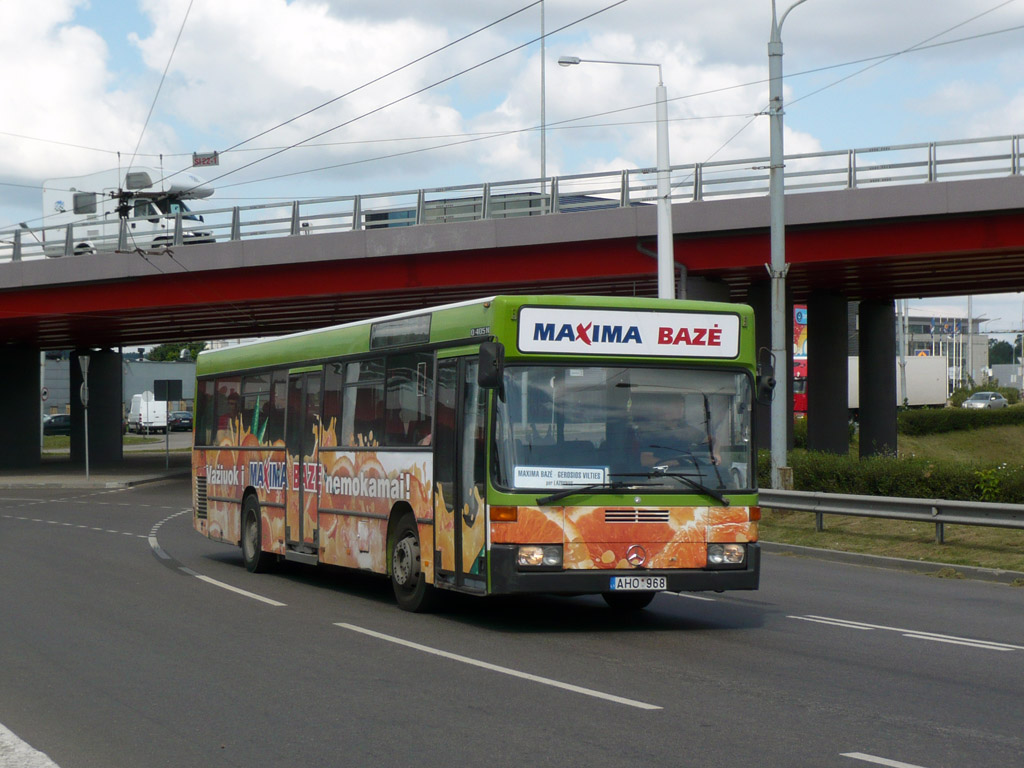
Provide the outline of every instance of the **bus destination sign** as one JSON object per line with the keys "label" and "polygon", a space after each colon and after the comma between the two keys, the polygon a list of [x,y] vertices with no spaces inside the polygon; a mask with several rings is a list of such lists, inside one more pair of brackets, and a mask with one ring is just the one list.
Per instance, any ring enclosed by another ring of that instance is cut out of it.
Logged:
{"label": "bus destination sign", "polygon": [[608,310],[578,308],[522,307],[519,318],[518,345],[520,352],[535,353],[644,356],[733,359],[739,355],[740,320],[738,315],[727,313]]}

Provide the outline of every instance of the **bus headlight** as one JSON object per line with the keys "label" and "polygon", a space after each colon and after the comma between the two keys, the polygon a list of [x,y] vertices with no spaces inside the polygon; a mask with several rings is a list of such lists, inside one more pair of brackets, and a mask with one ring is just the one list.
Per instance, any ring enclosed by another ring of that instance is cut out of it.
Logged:
{"label": "bus headlight", "polygon": [[714,543],[707,546],[707,563],[709,567],[720,567],[739,566],[745,563],[746,548],[745,544],[739,543]]}
{"label": "bus headlight", "polygon": [[521,567],[561,567],[563,559],[561,545],[522,545],[518,547],[517,560],[517,565]]}

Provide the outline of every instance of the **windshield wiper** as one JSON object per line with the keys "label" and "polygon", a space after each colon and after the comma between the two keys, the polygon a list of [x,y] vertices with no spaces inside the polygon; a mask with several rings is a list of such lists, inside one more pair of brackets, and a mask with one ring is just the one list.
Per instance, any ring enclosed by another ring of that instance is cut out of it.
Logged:
{"label": "windshield wiper", "polygon": [[618,480],[602,482],[579,486],[572,486],[561,489],[547,496],[537,498],[536,503],[540,506],[544,506],[556,501],[567,497],[571,495],[589,492],[596,490],[616,490],[633,484]]}
{"label": "windshield wiper", "polygon": [[656,465],[650,472],[646,473],[632,474],[626,476],[638,477],[642,477],[650,479],[661,477],[670,477],[677,480],[706,495],[718,501],[724,506],[730,506],[730,499],[718,491],[710,488],[702,483],[681,472],[670,472],[667,466],[663,465]]}

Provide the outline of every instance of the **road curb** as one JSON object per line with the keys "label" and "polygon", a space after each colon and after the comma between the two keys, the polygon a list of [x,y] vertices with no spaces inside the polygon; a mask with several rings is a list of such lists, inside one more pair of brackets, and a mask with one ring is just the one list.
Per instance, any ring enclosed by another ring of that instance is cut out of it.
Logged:
{"label": "road curb", "polygon": [[760,541],[761,550],[769,553],[786,554],[822,560],[889,569],[907,571],[946,578],[964,578],[1010,584],[1018,580],[1024,583],[1024,572],[974,567],[929,561],[920,561],[866,554],[824,549],[788,544]]}
{"label": "road curb", "polygon": [[0,478],[0,491],[21,490],[112,490],[125,489],[172,479],[189,477],[191,473],[189,469],[181,469],[154,473],[135,477],[119,478],[100,477],[88,478],[83,475],[77,477],[66,475],[47,477],[22,476],[15,479],[9,478]]}

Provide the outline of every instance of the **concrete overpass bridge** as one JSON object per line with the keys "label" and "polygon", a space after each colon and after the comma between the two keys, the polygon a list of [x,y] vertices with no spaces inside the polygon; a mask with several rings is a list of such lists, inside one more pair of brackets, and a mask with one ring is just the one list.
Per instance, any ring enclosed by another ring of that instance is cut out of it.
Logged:
{"label": "concrete overpass bridge", "polygon": [[[0,233],[1,359],[8,374],[0,388],[0,402],[11,437],[0,451],[0,468],[37,461],[40,348],[103,349],[91,355],[90,454],[102,462],[120,459],[120,436],[103,428],[121,422],[118,347],[174,341],[275,334],[499,292],[655,295],[656,291],[654,168],[621,172],[497,183],[207,210],[203,222],[168,221],[167,240],[156,245],[132,240],[129,218],[112,237],[90,239],[87,252],[76,226]],[[1024,184],[1020,165],[1021,136],[876,148],[787,157],[787,253],[790,300],[807,303],[814,323],[809,353],[815,384],[809,406],[810,445],[827,450],[845,450],[845,411],[831,406],[846,399],[846,302],[861,301],[861,401],[879,405],[862,407],[862,445],[873,451],[895,446],[894,316],[894,299],[1024,290]],[[689,298],[726,299],[754,304],[767,343],[769,237],[766,158],[673,167],[673,232],[679,284]],[[76,429],[71,455],[81,455],[84,444]],[[191,231],[212,242],[186,245]]]}

